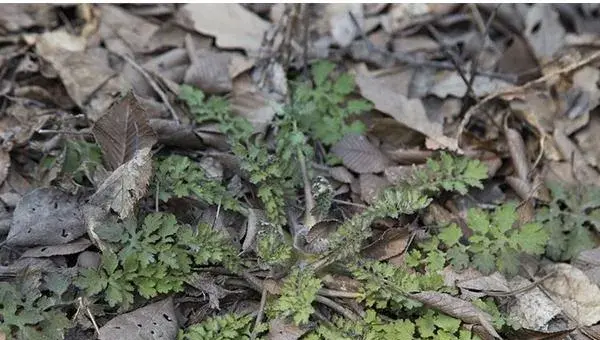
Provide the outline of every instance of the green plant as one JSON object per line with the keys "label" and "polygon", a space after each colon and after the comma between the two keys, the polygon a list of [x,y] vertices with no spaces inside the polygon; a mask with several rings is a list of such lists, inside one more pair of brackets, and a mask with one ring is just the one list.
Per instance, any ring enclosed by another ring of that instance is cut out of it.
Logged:
{"label": "green plant", "polygon": [[60,305],[70,303],[62,301],[62,295],[67,291],[69,284],[66,278],[58,273],[48,273],[45,279],[45,284],[43,284],[39,273],[25,273],[25,275],[18,277],[15,283],[0,282],[0,335],[4,334],[9,339],[51,340],[64,338],[64,330],[70,325],[70,321],[60,309]]}
{"label": "green plant", "polygon": [[314,311],[312,304],[318,291],[321,287],[321,281],[314,277],[314,273],[307,269],[294,268],[290,273],[285,280],[281,290],[281,295],[268,307],[268,314],[273,318],[285,318],[290,317],[296,325],[304,324],[308,322],[310,316]]}
{"label": "green plant", "polygon": [[354,133],[362,134],[365,128],[361,121],[356,121],[349,125],[345,122],[349,117],[366,112],[372,109],[372,104],[365,100],[348,100],[347,98],[355,89],[354,78],[349,74],[343,74],[335,79],[330,79],[335,68],[335,64],[327,61],[320,61],[311,66],[312,83],[306,82],[300,83],[294,88],[292,96],[295,118],[298,123],[299,129],[316,141],[328,146],[337,142],[346,134]]}
{"label": "green plant", "polygon": [[91,180],[95,179],[93,175],[96,170],[96,168],[102,164],[102,154],[99,146],[95,143],[73,140],[67,140],[65,144],[63,156],[62,171],[63,174],[72,176],[73,180],[77,183],[82,184],[85,177]]}
{"label": "green plant", "polygon": [[330,260],[337,260],[359,253],[363,241],[372,235],[370,227],[375,220],[388,217],[395,218],[403,214],[412,214],[428,206],[432,200],[431,195],[443,190],[454,191],[465,194],[469,186],[482,188],[481,181],[487,177],[486,166],[477,160],[472,160],[465,158],[453,157],[446,153],[442,153],[439,161],[429,159],[424,169],[415,169],[410,177],[397,186],[384,190],[374,202],[360,214],[355,215],[340,226],[331,240]]}
{"label": "green plant", "polygon": [[167,201],[173,197],[194,197],[210,205],[221,205],[225,209],[240,212],[245,212],[245,209],[240,204],[220,181],[210,178],[202,168],[188,157],[176,155],[172,155],[156,162],[155,182],[159,189],[158,196],[160,200]]}
{"label": "green plant", "polygon": [[184,330],[180,330],[178,336],[178,340],[209,340],[218,339],[247,340],[251,339],[252,329],[252,323],[253,317],[250,315],[244,315],[228,313],[220,316],[211,317],[200,323],[191,326]]}
{"label": "green plant", "polygon": [[122,309],[126,309],[134,302],[134,291],[145,298],[151,298],[161,293],[181,291],[186,278],[193,268],[210,264],[222,263],[234,271],[238,266],[237,253],[226,238],[206,224],[198,225],[197,231],[178,224],[173,214],[154,213],[146,216],[143,224],[140,228],[135,221],[129,220],[124,223],[111,225],[97,231],[98,235],[105,240],[113,243],[113,248],[103,252],[100,269],[83,269],[75,283],[90,296],[104,292],[104,297],[110,306],[121,304]]}
{"label": "green plant", "polygon": [[[517,219],[516,205],[513,201],[496,208],[493,212],[489,213],[481,209],[469,209],[467,216],[467,223],[473,234],[468,238],[469,246],[461,244],[462,231],[455,223],[444,228],[436,237],[445,245],[450,263],[459,268],[464,268],[470,263],[486,275],[497,269],[509,275],[517,274],[519,263],[518,257],[521,253],[539,255],[543,253],[548,237],[547,231],[538,223],[527,223],[519,226],[515,226]],[[431,249],[438,248],[434,238],[434,244]]]}
{"label": "green plant", "polygon": [[547,184],[551,191],[552,199],[548,206],[540,208],[535,218],[548,230],[550,235],[545,254],[554,261],[567,261],[576,257],[581,251],[593,248],[597,245],[590,227],[600,228],[600,188],[595,186],[564,186],[558,183],[551,182]]}
{"label": "green plant", "polygon": [[262,222],[257,237],[257,253],[259,260],[259,264],[268,268],[271,267],[282,266],[290,263],[293,257],[294,253],[292,246],[292,240],[290,235],[284,232],[281,226],[275,225],[268,222]]}
{"label": "green plant", "polygon": [[349,266],[349,269],[352,274],[353,278],[362,283],[360,290],[361,296],[359,300],[364,301],[368,307],[374,306],[379,309],[390,308],[393,310],[410,309],[421,306],[419,302],[406,297],[411,293],[429,290],[442,291],[444,286],[443,277],[439,273],[434,271],[421,273],[404,268],[394,266],[386,262],[372,261],[360,261]]}

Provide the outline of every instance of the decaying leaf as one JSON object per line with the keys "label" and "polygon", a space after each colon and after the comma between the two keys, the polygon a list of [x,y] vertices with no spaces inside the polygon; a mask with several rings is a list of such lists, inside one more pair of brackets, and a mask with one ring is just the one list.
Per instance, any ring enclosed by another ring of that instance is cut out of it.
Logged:
{"label": "decaying leaf", "polygon": [[139,150],[146,148],[151,148],[156,142],[156,137],[154,132],[148,123],[145,109],[138,101],[133,92],[129,92],[126,96],[110,108],[108,112],[97,121],[93,127],[92,132],[96,140],[102,149],[104,158],[109,170],[113,170],[132,159],[135,153]]}
{"label": "decaying leaf", "polygon": [[192,85],[209,94],[220,94],[229,92],[232,88],[232,79],[229,73],[230,56],[225,53],[219,53],[207,51],[202,53],[196,53],[193,50],[194,55],[190,55],[191,63],[185,74],[184,80],[185,84]]}
{"label": "decaying leaf", "polygon": [[271,101],[261,92],[244,92],[233,94],[230,101],[232,111],[242,117],[246,118],[253,126],[256,132],[265,132],[268,126],[271,122],[277,111],[279,105]]}
{"label": "decaying leaf", "polygon": [[152,175],[152,169],[151,148],[147,147],[137,151],[132,159],[115,170],[100,186],[95,193],[90,199],[90,203],[97,206],[102,207],[107,211],[110,209],[118,213],[119,217],[124,219],[131,215],[137,202],[145,195],[149,181]]}
{"label": "decaying leaf", "polygon": [[[330,29],[330,33],[336,43],[342,47],[346,47],[350,45],[354,39],[359,34],[359,30],[363,29],[364,24],[363,5],[359,3],[348,4],[339,3],[335,4],[328,4],[325,10],[326,15],[329,19],[328,22]],[[358,22],[359,26],[358,28],[349,14],[350,12]]]}
{"label": "decaying leaf", "polygon": [[167,298],[125,314],[122,314],[112,319],[99,329],[99,340],[105,340],[125,339],[134,340],[169,339],[175,339],[179,328],[172,298]]}
{"label": "decaying leaf", "polygon": [[600,319],[600,288],[595,284],[580,270],[568,264],[562,263],[550,265],[549,271],[556,271],[556,274],[541,283],[552,299],[562,310],[567,315],[572,318],[581,326],[590,326],[596,324]]}
{"label": "decaying leaf", "polygon": [[341,158],[345,166],[358,173],[375,173],[383,171],[388,161],[385,155],[368,141],[365,136],[352,134],[346,136],[331,148],[332,153]]}
{"label": "decaying leaf", "polygon": [[359,74],[356,79],[361,95],[374,103],[376,109],[391,116],[399,122],[414,130],[415,130],[436,141],[440,144],[453,150],[458,150],[457,140],[449,138],[443,135],[443,127],[441,122],[431,121],[427,115],[424,107],[422,103],[419,99],[409,99],[390,90],[376,78],[372,78]]}
{"label": "decaying leaf", "polygon": [[85,41],[80,37],[73,36],[61,30],[43,33],[38,40],[36,46],[36,52],[54,68],[60,77],[67,91],[73,100],[78,106],[83,107],[89,97],[109,79],[114,74],[113,70],[109,67],[107,61],[103,61],[98,55],[85,51]]}
{"label": "decaying leaf", "polygon": [[365,173],[360,175],[359,180],[362,200],[370,204],[372,204],[376,199],[381,191],[390,185],[386,178],[369,173]]}
{"label": "decaying leaf", "polygon": [[549,4],[535,4],[529,10],[526,17],[526,21],[525,36],[534,50],[538,58],[547,60],[551,59],[556,52],[562,47],[566,31],[560,22],[558,14]]}
{"label": "decaying leaf", "polygon": [[40,188],[32,191],[23,197],[15,209],[11,228],[6,240],[7,244],[15,246],[43,246],[56,245],[68,243],[84,235],[86,231],[82,213],[79,208],[79,203],[76,198],[54,188]]}
{"label": "decaying leaf", "polygon": [[202,34],[210,35],[215,37],[217,46],[224,48],[242,48],[250,55],[256,55],[260,48],[265,32],[269,28],[269,24],[265,21],[239,4],[189,4],[182,6],[176,14],[176,21],[183,26],[197,31]]}
{"label": "decaying leaf", "polygon": [[[550,326],[553,320],[560,320],[559,316],[562,311],[553,300],[541,289],[537,287],[533,287],[515,296],[515,303],[509,306],[509,315],[518,320],[522,327],[532,330],[546,330]],[[517,290],[521,288],[529,286],[531,282],[521,277],[517,276],[508,282],[510,290]],[[536,306],[536,308],[531,308],[531,306]]]}
{"label": "decaying leaf", "polygon": [[[443,78],[434,85],[428,92],[440,98],[444,98],[451,96],[462,98],[467,94],[468,88],[464,81],[461,77],[458,72],[449,72],[446,77]],[[472,88],[476,97],[483,97],[487,95],[507,89],[513,86],[513,84],[507,82],[499,79],[494,79],[487,77],[479,76],[473,81]]]}
{"label": "decaying leaf", "polygon": [[107,48],[115,53],[132,56],[136,53],[145,51],[145,47],[152,36],[160,27],[150,22],[128,12],[117,6],[109,4],[104,4],[100,6],[101,14],[101,21],[99,31],[102,38]]}

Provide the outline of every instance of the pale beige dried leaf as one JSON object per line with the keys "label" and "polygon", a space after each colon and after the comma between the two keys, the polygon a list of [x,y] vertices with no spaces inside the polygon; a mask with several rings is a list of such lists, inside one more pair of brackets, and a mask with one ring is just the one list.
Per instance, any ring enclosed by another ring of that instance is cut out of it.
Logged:
{"label": "pale beige dried leaf", "polygon": [[542,284],[546,291],[554,302],[561,308],[564,313],[575,319],[580,326],[590,326],[596,324],[600,319],[600,288],[595,284],[580,270],[568,264],[560,263],[551,265],[547,270],[556,272],[556,274],[543,281]]}
{"label": "pale beige dried leaf", "polygon": [[344,165],[349,168],[349,169],[358,173],[374,173],[383,171],[388,161],[385,155],[368,141],[365,136],[352,134],[346,136],[332,147],[331,152],[342,159]]}
{"label": "pale beige dried leaf", "polygon": [[[342,47],[348,47],[363,28],[364,26],[364,17],[362,5],[363,4],[357,3],[348,4],[340,3],[328,4],[325,10],[326,14],[325,16],[328,20],[331,35],[337,44]],[[352,13],[359,25],[357,28],[349,13]]]}
{"label": "pale beige dried leaf", "polygon": [[248,217],[246,227],[246,231],[244,241],[242,245],[242,251],[244,252],[248,250],[254,243],[259,229],[258,227],[262,221],[266,221],[266,219],[264,211],[260,209],[254,209],[250,208],[248,211]]}
{"label": "pale beige dried leaf", "polygon": [[482,325],[489,334],[497,338],[501,338],[492,325],[492,316],[481,310],[471,303],[467,301],[454,297],[448,294],[432,291],[427,291],[409,295],[411,298],[421,302],[427,306],[438,310],[442,312],[465,322],[466,323]]}
{"label": "pale beige dried leaf", "polygon": [[176,339],[179,327],[172,297],[156,302],[128,313],[119,315],[109,321],[99,329],[98,339],[103,340],[125,339],[132,340],[169,339]]}
{"label": "pale beige dried leaf", "polygon": [[90,203],[103,208],[107,211],[111,209],[118,213],[119,217],[124,219],[131,215],[137,202],[145,195],[149,181],[152,175],[151,147],[147,147],[137,151],[132,159],[115,170],[100,186],[95,193],[90,199]]}
{"label": "pale beige dried leaf", "polygon": [[145,106],[143,107],[133,93],[134,92],[130,92],[110,108],[108,112],[97,121],[92,128],[92,132],[97,142],[100,146],[103,152],[103,157],[107,165],[109,170],[113,170],[131,159],[138,150],[145,148],[151,148],[156,142],[156,135],[148,123]]}
{"label": "pale beige dried leaf", "polygon": [[[564,174],[572,177],[572,173],[574,175],[576,180],[590,184],[597,183],[600,177],[596,171],[589,166],[578,147],[568,137],[562,130],[557,128],[554,132],[553,136],[557,146],[568,166],[567,170],[571,171],[571,174]],[[548,164],[555,163],[552,162]]]}
{"label": "pale beige dried leaf", "polygon": [[523,180],[517,177],[511,176],[507,176],[506,179],[507,184],[518,194],[521,199],[526,199],[530,198],[532,186],[531,185],[528,180]]}
{"label": "pale beige dried leaf", "polygon": [[269,27],[269,23],[239,4],[220,4],[198,3],[196,4],[189,4],[182,6],[176,14],[176,21],[183,26],[197,31],[202,34],[214,36],[216,39],[216,45],[221,48],[242,48],[250,55],[256,55],[260,48],[265,33]]}
{"label": "pale beige dried leaf", "polygon": [[0,186],[6,180],[10,168],[11,160],[10,154],[7,150],[1,149],[0,150]]}
{"label": "pale beige dried leaf", "polygon": [[31,248],[25,251],[21,256],[22,258],[27,257],[48,257],[62,255],[67,255],[80,253],[92,245],[91,241],[85,238],[81,238],[66,244],[46,246],[42,246]]}
{"label": "pale beige dried leaf", "polygon": [[428,117],[422,102],[418,99],[409,99],[387,88],[383,82],[377,79],[360,74],[355,78],[361,94],[361,95],[374,103],[376,109],[384,113],[389,115],[404,125],[429,137],[444,146],[454,150],[458,149],[457,141],[443,135],[443,127],[441,122],[432,121]]}
{"label": "pale beige dried leaf", "polygon": [[266,339],[273,340],[294,340],[298,339],[309,330],[306,327],[302,328],[296,325],[289,320],[281,319],[282,318],[277,318],[270,321],[269,326],[269,332]]}
{"label": "pale beige dried leaf", "polygon": [[529,10],[525,19],[526,25],[524,35],[529,42],[539,60],[550,60],[557,51],[560,50],[564,43],[564,38],[566,33],[565,29],[561,23],[557,12],[550,4],[534,4]]}

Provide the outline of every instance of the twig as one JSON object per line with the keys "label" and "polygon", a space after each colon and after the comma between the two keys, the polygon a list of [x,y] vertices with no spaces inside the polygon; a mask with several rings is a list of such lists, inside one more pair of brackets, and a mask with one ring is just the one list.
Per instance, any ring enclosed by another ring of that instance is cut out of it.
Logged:
{"label": "twig", "polygon": [[267,291],[266,287],[263,287],[262,292],[261,299],[260,303],[253,330],[251,334],[251,340],[255,339],[257,334],[257,330],[259,326],[262,321],[264,315],[264,311],[266,303],[268,291]]}
{"label": "twig", "polygon": [[319,295],[330,297],[351,298],[356,298],[360,296],[360,294],[356,292],[351,292],[336,290],[329,289],[325,288],[321,288],[318,292]]}
{"label": "twig", "polygon": [[432,34],[434,38],[441,46],[444,53],[450,60],[454,66],[459,75],[467,87],[467,92],[472,98],[476,98],[476,96],[471,83],[470,83],[469,79],[467,79],[465,71],[462,69],[461,64],[462,63],[458,56],[451,50],[451,46],[446,43],[440,33],[430,24],[426,25],[428,31]]}
{"label": "twig", "polygon": [[[477,69],[479,65],[479,61],[482,53],[485,47],[489,30],[497,12],[501,4],[495,6],[482,32],[482,44],[477,54],[473,59],[473,63],[471,68],[471,72],[469,80],[469,86],[473,85],[475,78],[477,74]],[[478,9],[476,5],[470,3],[470,7],[473,13],[473,15],[477,20],[478,24],[481,25],[481,16]]]}
{"label": "twig", "polygon": [[[445,70],[455,70],[455,66],[451,63],[425,60],[417,60],[408,56],[404,56],[381,49],[375,46],[368,38],[365,33],[360,27],[357,20],[353,14],[349,12],[350,17],[357,29],[361,38],[366,43],[368,51],[371,52],[380,53],[393,58],[400,62],[413,67],[427,67]],[[484,71],[477,71],[476,74],[481,76],[485,76],[491,78],[499,79],[507,81],[507,82],[516,83],[518,79],[518,76],[513,74],[507,74]]]}
{"label": "twig", "polygon": [[337,199],[333,199],[332,201],[339,204],[353,206],[365,209],[369,207],[367,206],[359,203],[349,202]]}
{"label": "twig", "polygon": [[317,295],[315,299],[316,301],[321,303],[331,308],[348,319],[352,321],[356,321],[360,318],[353,313],[353,312],[332,300],[323,296]]}
{"label": "twig", "polygon": [[153,89],[156,93],[157,92],[163,102],[166,106],[174,120],[180,125],[180,121],[175,111],[171,105],[166,95],[159,85],[155,82],[147,71],[142,67],[136,63],[133,59],[128,56],[124,54],[116,54],[125,60],[134,68],[143,75],[143,76]]}
{"label": "twig", "polygon": [[491,101],[501,96],[521,93],[528,89],[541,84],[553,78],[573,71],[595,61],[600,58],[600,51],[597,51],[586,58],[578,62],[572,64],[566,67],[546,75],[520,86],[515,86],[508,89],[499,91],[489,95],[468,110],[465,115],[458,128],[456,137],[458,141],[458,145],[460,145],[462,134],[472,115],[479,111],[485,105]]}

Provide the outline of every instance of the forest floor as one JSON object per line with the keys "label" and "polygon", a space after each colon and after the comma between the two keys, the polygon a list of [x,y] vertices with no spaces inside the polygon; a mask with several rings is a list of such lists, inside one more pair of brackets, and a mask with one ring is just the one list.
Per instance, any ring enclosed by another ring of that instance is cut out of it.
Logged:
{"label": "forest floor", "polygon": [[267,4],[5,5],[0,14],[0,339],[600,339],[600,186],[600,6],[585,4]]}

